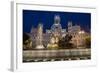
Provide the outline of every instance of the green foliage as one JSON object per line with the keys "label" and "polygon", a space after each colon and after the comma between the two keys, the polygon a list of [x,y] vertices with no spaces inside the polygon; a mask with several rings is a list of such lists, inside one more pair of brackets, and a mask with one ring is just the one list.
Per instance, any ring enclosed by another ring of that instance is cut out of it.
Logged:
{"label": "green foliage", "polygon": [[91,48],[91,37],[89,36],[87,37],[86,37],[85,41],[85,45],[87,48]]}
{"label": "green foliage", "polygon": [[66,48],[70,49],[68,48],[73,48],[74,45],[71,43],[70,42],[72,38],[72,36],[67,34],[66,35],[66,36],[59,40],[58,44],[59,48],[64,49],[68,49]]}
{"label": "green foliage", "polygon": [[23,33],[23,44],[26,45],[28,41],[27,41],[30,37],[25,33]]}
{"label": "green foliage", "polygon": [[51,50],[54,49],[58,49],[58,47],[56,46],[54,47],[50,46],[47,48]]}
{"label": "green foliage", "polygon": [[28,49],[32,48],[32,41],[30,37],[30,36],[25,33],[23,35],[23,49]]}

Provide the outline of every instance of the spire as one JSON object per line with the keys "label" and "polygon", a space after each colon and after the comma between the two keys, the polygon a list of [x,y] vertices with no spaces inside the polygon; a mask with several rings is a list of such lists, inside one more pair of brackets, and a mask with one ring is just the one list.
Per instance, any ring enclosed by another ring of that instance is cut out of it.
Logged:
{"label": "spire", "polygon": [[60,24],[60,16],[59,15],[55,15],[54,18],[54,24],[58,24],[56,25]]}
{"label": "spire", "polygon": [[34,29],[34,28],[33,24],[30,32],[31,33],[33,33]]}
{"label": "spire", "polygon": [[70,21],[68,21],[68,27],[72,27],[72,22]]}
{"label": "spire", "polygon": [[38,27],[42,27],[43,29],[43,24],[41,23],[39,23]]}

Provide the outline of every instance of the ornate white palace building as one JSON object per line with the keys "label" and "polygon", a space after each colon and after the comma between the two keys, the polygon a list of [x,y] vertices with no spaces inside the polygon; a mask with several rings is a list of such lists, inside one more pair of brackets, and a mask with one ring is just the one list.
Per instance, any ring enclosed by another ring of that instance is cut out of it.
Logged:
{"label": "ornate white palace building", "polygon": [[43,26],[44,28],[43,24],[39,23],[38,28],[36,28],[32,27],[31,32],[29,34],[31,37],[32,41],[32,45],[35,46],[36,49],[43,49],[45,47],[53,46],[53,47],[57,46],[57,44],[59,40],[59,39],[63,38],[66,34],[72,35],[72,38],[70,42],[77,46],[78,47],[82,45],[84,45],[84,39],[86,36],[90,36],[91,35],[83,30],[80,29],[82,28],[78,25],[74,25],[73,27],[73,23],[69,21],[67,25],[66,23],[66,27],[68,24],[68,28],[64,29],[62,29],[62,27],[60,23],[60,16],[58,15],[57,14],[54,18],[54,23],[51,27],[51,29],[47,29],[45,33],[43,33]]}

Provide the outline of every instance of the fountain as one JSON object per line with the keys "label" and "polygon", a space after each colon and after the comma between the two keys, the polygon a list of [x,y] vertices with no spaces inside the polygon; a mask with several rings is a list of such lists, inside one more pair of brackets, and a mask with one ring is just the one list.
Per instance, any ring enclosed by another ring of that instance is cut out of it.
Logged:
{"label": "fountain", "polygon": [[36,49],[44,49],[43,42],[42,43],[43,39],[43,25],[40,23],[39,22],[38,29],[36,40]]}

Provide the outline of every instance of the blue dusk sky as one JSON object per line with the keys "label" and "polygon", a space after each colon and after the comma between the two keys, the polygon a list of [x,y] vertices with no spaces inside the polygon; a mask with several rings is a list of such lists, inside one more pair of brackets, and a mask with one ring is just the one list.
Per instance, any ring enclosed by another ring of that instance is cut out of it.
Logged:
{"label": "blue dusk sky", "polygon": [[78,24],[76,25],[80,25],[82,29],[88,32],[90,32],[91,28],[91,14],[89,13],[85,13],[79,12],[81,13],[71,12],[62,12],[56,11],[58,12],[52,11],[43,11],[29,10],[23,10],[23,32],[25,32],[29,33],[33,25],[34,28],[37,28],[38,24],[41,23],[43,24],[43,27],[44,33],[46,29],[50,29],[51,27],[54,23],[54,17],[55,15],[59,15],[60,17],[60,22],[63,29],[67,29],[68,21],[72,21],[73,25]]}

